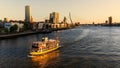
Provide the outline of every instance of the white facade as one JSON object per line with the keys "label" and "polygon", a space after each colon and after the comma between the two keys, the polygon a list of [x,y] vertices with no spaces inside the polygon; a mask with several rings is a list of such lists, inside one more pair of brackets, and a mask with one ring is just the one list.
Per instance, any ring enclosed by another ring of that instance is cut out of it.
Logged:
{"label": "white facade", "polygon": [[44,24],[45,23],[38,23],[38,29],[42,29]]}
{"label": "white facade", "polygon": [[6,29],[10,30],[10,27],[13,25],[10,23],[4,23],[4,28],[8,28]]}
{"label": "white facade", "polygon": [[21,28],[22,28],[24,24],[20,23],[15,22],[17,23],[10,22],[9,23],[5,23],[4,26],[4,28],[8,28],[6,29],[10,30],[10,27],[16,24],[18,27],[17,32],[19,32]]}

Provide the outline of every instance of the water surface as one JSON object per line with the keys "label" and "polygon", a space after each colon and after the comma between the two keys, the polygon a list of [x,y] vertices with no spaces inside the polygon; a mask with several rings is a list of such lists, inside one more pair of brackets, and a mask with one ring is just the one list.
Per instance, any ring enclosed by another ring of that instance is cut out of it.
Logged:
{"label": "water surface", "polygon": [[62,46],[60,49],[50,53],[40,56],[33,56],[29,57],[28,55],[31,48],[31,45],[33,41],[35,41],[40,40],[43,35],[41,34],[32,35],[21,37],[10,39],[0,40],[0,68],[120,68],[120,27],[101,27],[87,26],[83,26],[85,27],[80,27],[72,29],[59,31],[57,32],[58,33],[54,32],[50,34],[44,34],[50,38],[55,38],[57,35],[60,41],[60,45]]}

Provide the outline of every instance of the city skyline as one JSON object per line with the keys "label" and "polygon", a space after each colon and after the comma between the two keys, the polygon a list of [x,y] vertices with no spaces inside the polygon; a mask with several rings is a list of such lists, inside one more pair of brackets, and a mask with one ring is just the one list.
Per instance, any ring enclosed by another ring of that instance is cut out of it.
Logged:
{"label": "city skyline", "polygon": [[70,1],[66,0],[59,0],[61,1],[55,0],[50,1],[48,0],[35,0],[37,1],[29,0],[30,1],[26,0],[27,1],[23,0],[17,1],[11,0],[7,1],[9,0],[2,0],[4,1],[0,1],[0,7],[2,10],[0,12],[0,19],[9,18],[9,19],[18,20],[23,20],[25,19],[24,14],[25,14],[24,10],[24,6],[26,5],[30,5],[32,9],[32,15],[35,21],[42,21],[46,19],[46,18],[49,19],[49,13],[54,12],[59,12],[60,14],[60,21],[62,21],[65,15],[68,19],[69,17],[69,12],[71,12],[72,18],[74,22],[78,21],[82,23],[91,23],[93,22],[98,23],[102,23],[110,16],[114,17],[113,18],[113,22],[120,22],[120,10],[119,6],[120,7],[119,3],[120,1],[118,0],[68,0]]}

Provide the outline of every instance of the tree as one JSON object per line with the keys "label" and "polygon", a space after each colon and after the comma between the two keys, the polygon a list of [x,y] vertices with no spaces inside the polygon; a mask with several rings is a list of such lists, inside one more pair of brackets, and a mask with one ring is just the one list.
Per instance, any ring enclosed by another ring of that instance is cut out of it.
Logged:
{"label": "tree", "polygon": [[27,23],[24,23],[23,28],[24,31],[32,29],[31,24]]}
{"label": "tree", "polygon": [[16,32],[18,29],[18,25],[17,24],[13,25],[13,26]]}
{"label": "tree", "polygon": [[18,28],[18,25],[16,24],[10,27],[10,32],[16,32]]}
{"label": "tree", "polygon": [[7,33],[9,33],[9,32],[8,28],[6,28],[3,30]]}
{"label": "tree", "polygon": [[0,34],[2,31],[2,29],[0,29]]}
{"label": "tree", "polygon": [[28,25],[26,23],[25,25],[24,23],[23,28],[24,31],[28,29]]}

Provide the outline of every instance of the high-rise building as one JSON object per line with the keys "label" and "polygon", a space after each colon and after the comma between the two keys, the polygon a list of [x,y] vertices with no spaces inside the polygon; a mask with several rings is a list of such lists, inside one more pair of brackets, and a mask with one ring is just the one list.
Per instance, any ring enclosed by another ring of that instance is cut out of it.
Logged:
{"label": "high-rise building", "polygon": [[67,23],[67,18],[65,17],[64,16],[63,23]]}
{"label": "high-rise building", "polygon": [[54,13],[50,13],[50,23],[54,23],[55,24],[59,23],[59,13],[57,12],[52,12]]}
{"label": "high-rise building", "polygon": [[31,23],[32,21],[31,8],[28,4],[26,7],[25,5],[25,22],[27,22]]}
{"label": "high-rise building", "polygon": [[108,20],[107,21],[106,19],[105,24],[108,24]]}
{"label": "high-rise building", "polygon": [[109,25],[112,25],[112,17],[110,17],[112,16],[108,17]]}

